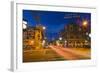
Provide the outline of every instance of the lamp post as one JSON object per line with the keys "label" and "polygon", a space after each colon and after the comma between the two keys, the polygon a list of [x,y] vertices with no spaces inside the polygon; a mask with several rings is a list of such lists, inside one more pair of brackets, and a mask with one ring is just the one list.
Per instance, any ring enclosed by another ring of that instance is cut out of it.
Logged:
{"label": "lamp post", "polygon": [[86,33],[88,30],[88,21],[87,20],[83,20],[82,23],[82,27],[84,32]]}
{"label": "lamp post", "polygon": [[44,25],[42,28],[44,32],[43,31],[43,36],[44,38],[43,39],[42,46],[45,46],[46,42],[45,31],[46,27]]}
{"label": "lamp post", "polygon": [[43,35],[45,38],[45,31],[46,27],[44,26],[42,27],[43,31]]}
{"label": "lamp post", "polygon": [[59,37],[60,45],[61,46],[63,45],[61,44],[62,42],[62,37]]}

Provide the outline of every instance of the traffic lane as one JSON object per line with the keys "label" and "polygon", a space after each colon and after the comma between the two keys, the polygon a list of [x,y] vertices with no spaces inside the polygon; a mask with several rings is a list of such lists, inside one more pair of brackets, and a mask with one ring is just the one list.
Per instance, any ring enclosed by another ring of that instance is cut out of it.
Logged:
{"label": "traffic lane", "polygon": [[67,51],[65,51],[61,48],[54,46],[50,45],[49,47],[57,53],[63,57],[68,60],[75,60],[80,58],[81,57],[71,52]]}
{"label": "traffic lane", "polygon": [[85,57],[89,58],[90,57],[90,53],[79,52],[79,51],[68,48],[61,47],[57,46],[53,46],[55,47],[63,50],[64,51],[66,51],[74,54],[81,57]]}

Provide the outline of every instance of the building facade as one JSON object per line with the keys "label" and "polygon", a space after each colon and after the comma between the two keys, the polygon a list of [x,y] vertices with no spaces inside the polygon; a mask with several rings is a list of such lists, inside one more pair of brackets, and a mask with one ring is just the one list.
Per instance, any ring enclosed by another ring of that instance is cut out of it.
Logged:
{"label": "building facade", "polygon": [[44,38],[44,33],[43,26],[42,25],[38,25],[34,27],[28,27],[25,29],[23,29],[23,48],[28,49],[38,49],[36,50],[41,49],[42,49],[42,42]]}
{"label": "building facade", "polygon": [[91,42],[91,40],[89,36],[90,32],[90,29],[88,32],[86,28],[85,30],[82,26],[80,27],[79,25],[75,24],[69,24],[67,25],[66,25],[62,31],[60,33],[61,37],[62,37],[64,42],[66,45],[66,47],[70,47],[74,48],[72,47],[79,48],[90,48]]}

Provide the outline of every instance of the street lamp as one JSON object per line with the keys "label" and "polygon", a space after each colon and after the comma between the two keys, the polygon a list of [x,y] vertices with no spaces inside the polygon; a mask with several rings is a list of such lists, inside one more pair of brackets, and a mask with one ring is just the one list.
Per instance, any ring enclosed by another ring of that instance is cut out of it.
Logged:
{"label": "street lamp", "polygon": [[45,28],[47,27],[43,26],[43,30],[47,29]]}
{"label": "street lamp", "polygon": [[82,24],[84,24],[82,25],[86,27],[88,23],[87,19],[86,21],[85,19]]}
{"label": "street lamp", "polygon": [[26,24],[23,24],[23,29],[26,29],[27,28]]}
{"label": "street lamp", "polygon": [[89,34],[89,37],[91,37],[91,34]]}
{"label": "street lamp", "polygon": [[23,29],[26,29],[27,27],[27,22],[25,21],[23,21]]}
{"label": "street lamp", "polygon": [[59,37],[59,40],[62,40],[62,37]]}

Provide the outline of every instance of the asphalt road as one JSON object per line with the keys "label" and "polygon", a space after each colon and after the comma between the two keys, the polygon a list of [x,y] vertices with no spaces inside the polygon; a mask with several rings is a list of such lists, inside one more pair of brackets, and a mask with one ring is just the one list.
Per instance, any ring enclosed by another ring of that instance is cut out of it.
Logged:
{"label": "asphalt road", "polygon": [[91,49],[87,48],[89,49],[87,51],[86,48],[76,48],[78,49],[72,48],[66,48],[58,46],[50,45],[49,48],[45,49],[36,50],[32,49],[27,49],[29,50],[25,49],[23,51],[23,62],[37,62],[41,61],[39,62],[44,61],[55,61],[70,60],[81,60],[90,59],[91,58],[91,54],[89,53],[91,53]]}
{"label": "asphalt road", "polygon": [[65,48],[51,45],[52,46],[48,46],[58,54],[68,60],[74,60],[85,59],[90,58],[90,55],[82,53],[83,52],[78,52],[69,48]]}

